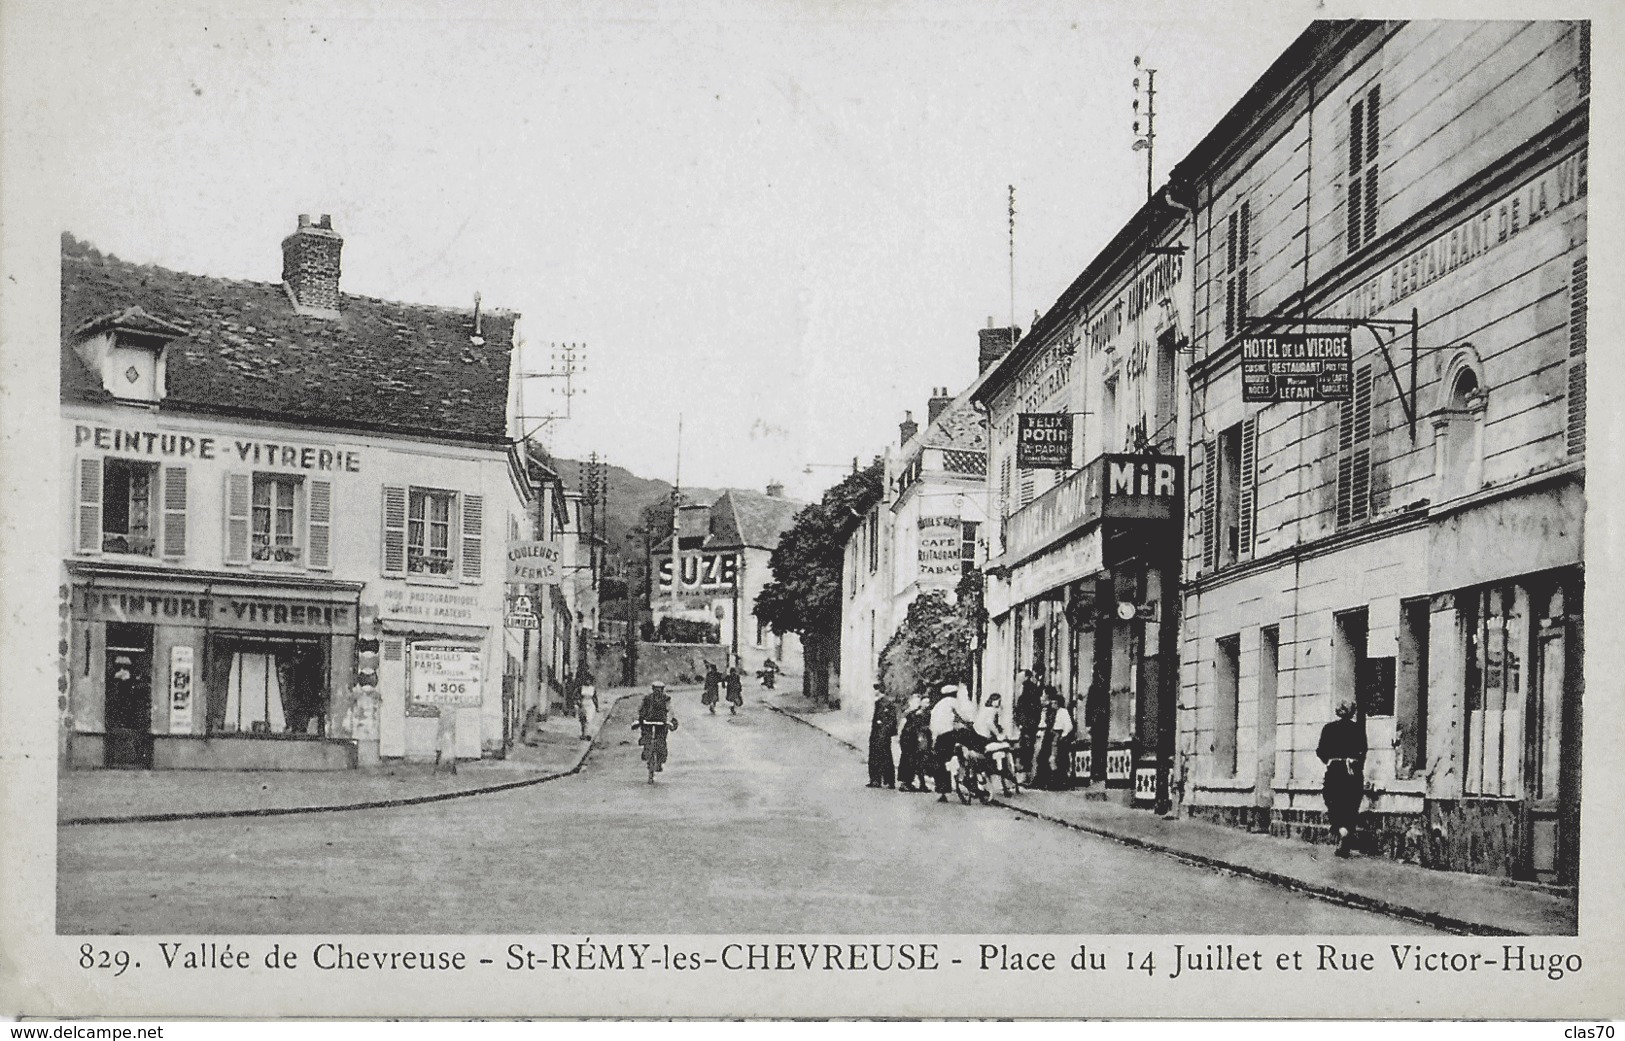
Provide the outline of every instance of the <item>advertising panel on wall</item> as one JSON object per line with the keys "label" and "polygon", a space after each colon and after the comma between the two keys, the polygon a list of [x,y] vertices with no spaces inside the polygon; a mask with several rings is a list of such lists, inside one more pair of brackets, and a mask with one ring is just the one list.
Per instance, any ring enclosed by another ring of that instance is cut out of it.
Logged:
{"label": "advertising panel on wall", "polygon": [[958,578],[962,568],[962,521],[956,516],[921,516],[918,521],[918,573],[921,578]]}
{"label": "advertising panel on wall", "polygon": [[1349,401],[1352,391],[1352,350],[1350,333],[1342,331],[1329,333],[1253,335],[1242,338],[1243,401],[1247,403],[1271,403],[1283,401]]}
{"label": "advertising panel on wall", "polygon": [[[680,556],[680,578],[677,591],[679,596],[711,597],[716,594],[731,594],[736,587],[738,571],[738,554],[734,552],[682,552]],[[668,556],[659,560],[657,566],[657,589],[659,595],[671,596],[673,591],[673,562]]]}
{"label": "advertising panel on wall", "polygon": [[1017,425],[1016,466],[1027,469],[1071,469],[1073,465],[1073,417],[1069,412],[1050,413],[1019,413]]}
{"label": "advertising panel on wall", "polygon": [[480,649],[463,644],[415,642],[410,646],[408,664],[410,701],[419,705],[454,706],[479,706],[482,702],[482,670]]}

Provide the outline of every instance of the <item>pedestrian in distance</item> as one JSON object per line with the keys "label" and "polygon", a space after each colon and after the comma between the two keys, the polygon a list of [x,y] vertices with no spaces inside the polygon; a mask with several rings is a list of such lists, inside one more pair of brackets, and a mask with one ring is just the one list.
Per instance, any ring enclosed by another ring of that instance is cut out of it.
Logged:
{"label": "pedestrian in distance", "polygon": [[898,731],[898,716],[896,707],[887,697],[880,684],[875,684],[875,698],[869,738],[868,763],[869,779],[868,788],[896,788],[896,781],[892,752],[892,740]]}
{"label": "pedestrian in distance", "polygon": [[1062,759],[1067,740],[1074,728],[1073,721],[1060,696],[1054,687],[1046,685],[1043,689],[1043,704],[1039,724],[1037,753],[1032,788],[1055,790],[1065,787],[1066,770]]}
{"label": "pedestrian in distance", "polygon": [[1345,858],[1350,856],[1361,804],[1364,796],[1363,765],[1368,750],[1365,730],[1354,703],[1345,701],[1338,704],[1335,719],[1323,727],[1317,747],[1317,756],[1326,766],[1323,782],[1323,793],[1330,828],[1337,841],[1336,857]]}
{"label": "pedestrian in distance", "polygon": [[737,713],[737,709],[743,705],[742,686],[741,677],[737,666],[730,666],[725,680],[726,694],[726,700],[728,701],[731,715]]}
{"label": "pedestrian in distance", "polygon": [[722,684],[722,676],[713,663],[707,661],[702,698],[702,705],[708,708],[710,714],[715,714],[716,706],[719,700],[720,691]]}
{"label": "pedestrian in distance", "polygon": [[590,729],[598,713],[599,709],[594,675],[583,665],[578,676],[580,680],[577,708],[577,716],[580,727],[580,740],[590,740]]}
{"label": "pedestrian in distance", "polygon": [[899,740],[898,778],[900,790],[910,792],[926,792],[931,750],[928,706],[924,696],[916,694],[909,702],[905,709]]}
{"label": "pedestrian in distance", "polygon": [[648,783],[654,784],[656,772],[661,772],[667,757],[667,734],[678,729],[678,720],[671,710],[671,704],[663,682],[655,681],[651,686],[651,692],[643,698],[639,708],[638,718],[631,728],[640,731],[639,743],[643,750],[641,758],[647,766]]}
{"label": "pedestrian in distance", "polygon": [[1034,678],[1032,671],[1023,669],[1021,689],[1015,701],[1012,721],[1016,729],[1019,740],[1018,748],[1019,766],[1023,776],[1030,779],[1032,775],[1040,720],[1043,706],[1040,686]]}

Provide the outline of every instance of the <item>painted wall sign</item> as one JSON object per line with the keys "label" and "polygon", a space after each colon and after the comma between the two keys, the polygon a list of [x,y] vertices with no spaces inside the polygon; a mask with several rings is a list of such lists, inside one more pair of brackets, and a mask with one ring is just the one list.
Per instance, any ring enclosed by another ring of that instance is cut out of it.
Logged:
{"label": "painted wall sign", "polygon": [[[720,553],[684,552],[681,556],[681,578],[678,595],[708,595],[718,592],[730,592],[736,587],[738,571],[738,555],[732,552]],[[658,590],[668,596],[672,595],[673,579],[673,563],[669,554],[658,561]]]}
{"label": "painted wall sign", "polygon": [[1016,454],[1016,466],[1029,469],[1070,469],[1073,465],[1073,416],[1064,412],[1051,413],[1022,413],[1018,415]]}
{"label": "painted wall sign", "polygon": [[343,634],[356,632],[356,613],[354,604],[275,597],[259,597],[78,586],[75,590],[75,617],[92,620],[255,631]]}
{"label": "painted wall sign", "polygon": [[478,648],[455,644],[415,643],[410,646],[408,654],[409,689],[411,702],[421,705],[452,706],[479,706],[482,702],[482,677],[481,656]]}
{"label": "painted wall sign", "polygon": [[202,434],[164,433],[127,428],[76,424],[74,430],[75,450],[87,448],[115,454],[177,459],[220,460],[261,467],[320,472],[361,473],[361,453],[358,449],[332,445],[315,445],[239,439],[224,439]]}
{"label": "painted wall sign", "polygon": [[168,732],[172,734],[191,734],[193,727],[194,650],[189,646],[174,646],[171,650],[171,659],[169,673],[169,721]]}
{"label": "painted wall sign", "polygon": [[480,605],[477,595],[432,588],[390,585],[380,591],[380,615],[387,618],[475,624]]}
{"label": "painted wall sign", "polygon": [[556,540],[538,541],[513,541],[508,543],[506,582],[524,584],[535,583],[558,586],[562,577],[562,548]]}
{"label": "painted wall sign", "polygon": [[1342,331],[1333,333],[1256,335],[1243,337],[1241,344],[1242,360],[1243,401],[1249,403],[1271,403],[1289,401],[1349,401],[1352,391],[1352,349],[1350,332]]}
{"label": "painted wall sign", "polygon": [[1080,529],[1101,520],[1165,520],[1176,516],[1183,497],[1183,459],[1170,456],[1106,453],[1074,473],[1006,521],[1006,557],[1017,563]]}
{"label": "painted wall sign", "polygon": [[917,571],[921,579],[938,578],[951,578],[957,581],[962,569],[961,561],[963,530],[961,518],[948,516],[923,516],[918,519]]}

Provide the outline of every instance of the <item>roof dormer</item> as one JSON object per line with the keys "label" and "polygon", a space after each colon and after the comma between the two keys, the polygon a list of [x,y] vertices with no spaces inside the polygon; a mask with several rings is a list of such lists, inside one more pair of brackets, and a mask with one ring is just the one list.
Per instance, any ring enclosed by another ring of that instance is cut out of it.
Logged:
{"label": "roof dormer", "polygon": [[157,404],[166,393],[165,353],[169,343],[188,334],[186,329],[150,315],[137,305],[93,319],[74,331],[75,349],[90,370],[99,375],[104,389],[116,399]]}

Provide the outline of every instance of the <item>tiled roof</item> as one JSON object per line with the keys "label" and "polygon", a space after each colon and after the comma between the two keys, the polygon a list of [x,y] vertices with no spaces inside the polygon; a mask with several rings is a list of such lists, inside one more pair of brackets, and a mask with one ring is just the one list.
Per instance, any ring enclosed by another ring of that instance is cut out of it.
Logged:
{"label": "tiled roof", "polygon": [[[718,500],[713,509],[713,517],[731,518],[732,535],[744,546],[772,549],[776,547],[782,534],[791,527],[794,517],[806,504],[783,498],[750,491],[727,490]],[[723,532],[718,524],[718,535]]]}
{"label": "tiled roof", "polygon": [[946,407],[940,415],[924,431],[924,445],[928,447],[964,451],[986,452],[987,448],[986,418],[974,408],[968,396],[962,394]]}
{"label": "tiled roof", "polygon": [[282,285],[196,275],[118,260],[64,234],[62,248],[62,399],[109,401],[97,375],[89,371],[70,346],[80,331],[136,315],[187,331],[168,346],[165,409],[221,413],[281,422],[369,429],[477,441],[505,441],[510,360],[515,313],[482,311],[483,346],[472,343],[473,311],[392,302],[345,294],[337,318],[301,316]]}

